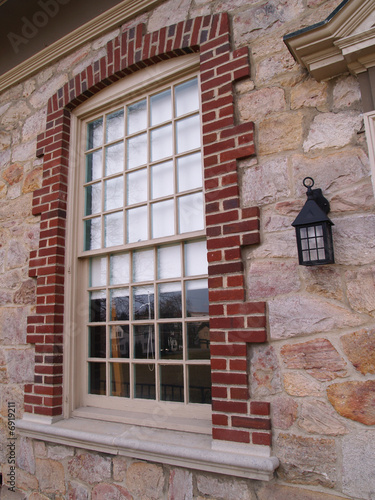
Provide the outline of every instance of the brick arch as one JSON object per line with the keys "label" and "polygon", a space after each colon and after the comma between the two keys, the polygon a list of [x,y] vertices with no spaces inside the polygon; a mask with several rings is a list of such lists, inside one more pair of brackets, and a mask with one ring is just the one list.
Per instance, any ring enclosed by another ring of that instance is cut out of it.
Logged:
{"label": "brick arch", "polygon": [[237,160],[254,155],[253,123],[236,124],[234,110],[233,83],[250,75],[248,51],[246,47],[231,51],[228,17],[225,13],[187,20],[152,33],[146,33],[142,23],[107,43],[105,56],[90,65],[56,92],[48,101],[46,132],[38,136],[37,156],[44,159],[42,187],[33,193],[33,215],[41,215],[39,250],[31,252],[29,274],[36,279],[36,314],[28,318],[27,342],[35,345],[35,382],[25,386],[25,412],[57,417],[62,415],[62,364],[64,293],[64,265],[70,130],[70,111],[104,88],[127,75],[163,60],[199,51],[200,59],[207,240],[208,252],[211,342],[213,438],[247,443],[268,445],[271,441],[268,403],[249,400],[247,345],[266,341],[265,303],[245,301],[244,268],[241,256],[241,247],[259,242],[259,208],[241,208],[237,169]]}

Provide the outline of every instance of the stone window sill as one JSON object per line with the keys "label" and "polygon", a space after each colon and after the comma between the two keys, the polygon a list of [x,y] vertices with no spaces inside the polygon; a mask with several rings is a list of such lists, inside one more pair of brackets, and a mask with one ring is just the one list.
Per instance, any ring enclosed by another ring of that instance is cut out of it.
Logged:
{"label": "stone window sill", "polygon": [[211,436],[190,432],[185,432],[162,429],[75,417],[54,422],[45,417],[25,414],[22,420],[17,421],[17,429],[21,436],[114,455],[119,455],[171,465],[240,477],[270,481],[279,463],[278,458],[270,456],[270,448],[266,446],[253,446],[240,443],[220,442],[212,440]]}

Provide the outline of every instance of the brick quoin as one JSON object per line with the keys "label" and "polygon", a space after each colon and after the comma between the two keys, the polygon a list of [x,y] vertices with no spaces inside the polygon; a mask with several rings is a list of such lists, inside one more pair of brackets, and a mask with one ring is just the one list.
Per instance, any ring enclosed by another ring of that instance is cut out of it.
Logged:
{"label": "brick quoin", "polygon": [[35,383],[25,386],[25,412],[53,417],[62,415],[62,356],[64,309],[64,267],[70,136],[70,114],[76,107],[112,83],[135,72],[164,60],[199,52],[201,67],[202,121],[207,229],[207,244],[209,251],[209,276],[212,372],[214,401],[213,439],[264,445],[270,444],[270,435],[265,431],[270,428],[269,403],[250,401],[246,356],[248,343],[266,341],[266,311],[264,303],[247,302],[241,250],[243,246],[257,244],[260,240],[258,207],[241,207],[236,161],[255,155],[253,123],[236,123],[234,107],[233,86],[239,80],[250,76],[249,54],[246,47],[232,51],[228,15],[224,13],[195,18],[146,34],[143,23],[107,43],[105,56],[93,62],[56,92],[48,101],[46,124],[46,130],[38,136],[36,156],[43,159],[43,185],[33,193],[32,214],[41,217],[41,235],[38,250],[30,253],[29,277],[36,278],[36,314],[28,318],[27,341],[35,345]]}

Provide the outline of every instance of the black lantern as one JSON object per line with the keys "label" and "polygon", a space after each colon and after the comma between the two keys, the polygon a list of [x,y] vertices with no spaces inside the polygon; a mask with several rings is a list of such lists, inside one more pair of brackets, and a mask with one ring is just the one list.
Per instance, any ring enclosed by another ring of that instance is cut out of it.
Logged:
{"label": "black lantern", "polygon": [[292,225],[295,227],[298,250],[299,264],[307,266],[329,264],[334,263],[334,256],[331,225],[334,225],[327,215],[330,209],[329,203],[323,195],[321,189],[312,189],[314,181],[311,177],[307,177],[303,180],[303,184],[307,189],[307,201],[294,221]]}

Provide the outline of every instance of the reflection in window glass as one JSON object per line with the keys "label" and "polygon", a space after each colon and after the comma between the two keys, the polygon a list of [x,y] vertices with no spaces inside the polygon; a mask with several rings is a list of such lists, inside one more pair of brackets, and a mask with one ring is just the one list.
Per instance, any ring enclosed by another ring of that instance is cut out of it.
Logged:
{"label": "reflection in window glass", "polygon": [[152,237],[155,238],[163,237],[173,235],[175,231],[174,228],[174,200],[167,200],[160,202],[152,204]]}
{"label": "reflection in window glass", "polygon": [[84,232],[85,232],[84,239],[85,245],[83,250],[88,250],[99,249],[101,246],[101,219],[99,217],[92,219],[85,221]]}
{"label": "reflection in window glass", "polygon": [[123,193],[123,183],[124,181],[122,176],[114,178],[109,180],[105,181],[105,210],[110,210],[122,207],[124,203],[123,198],[124,198]]}
{"label": "reflection in window glass", "polygon": [[187,281],[185,284],[186,316],[190,317],[207,316],[209,303],[208,298],[208,283],[206,279],[201,280]]}
{"label": "reflection in window glass", "polygon": [[135,251],[133,255],[133,278],[134,282],[150,281],[154,279],[154,250],[142,250],[140,251]]}
{"label": "reflection in window glass", "polygon": [[106,293],[103,289],[99,291],[91,292],[90,295],[90,311],[89,318],[91,322],[106,322]]}
{"label": "reflection in window glass", "polygon": [[158,285],[159,312],[159,318],[180,318],[182,314],[182,306],[181,285],[180,281],[175,283],[166,283]]}
{"label": "reflection in window glass", "polygon": [[135,325],[133,328],[133,337],[134,353],[134,357],[138,359],[149,359],[151,360],[155,358],[155,334],[153,325]]}
{"label": "reflection in window glass", "polygon": [[192,403],[207,404],[211,404],[211,370],[209,365],[191,365],[188,367],[189,385],[189,402]]}
{"label": "reflection in window glass", "polygon": [[147,240],[148,238],[147,212],[147,206],[142,206],[137,208],[131,209],[127,211],[127,242],[130,243]]}
{"label": "reflection in window glass", "polygon": [[183,402],[184,400],[183,365],[162,365],[160,368],[160,400],[166,401]]}
{"label": "reflection in window glass", "polygon": [[203,196],[202,193],[196,193],[194,194],[180,197],[178,201],[179,211],[179,233],[202,230],[204,227],[203,200]]}
{"label": "reflection in window glass", "polygon": [[121,288],[119,289],[115,289],[110,291],[110,321],[116,321],[129,320],[129,288]]}
{"label": "reflection in window glass", "polygon": [[98,395],[106,395],[106,363],[99,363],[89,362],[88,365],[88,393]]}
{"label": "reflection in window glass", "polygon": [[113,246],[122,245],[124,241],[123,234],[123,212],[117,212],[115,213],[109,214],[104,217],[105,229],[105,247],[109,247]]}
{"label": "reflection in window glass", "polygon": [[171,110],[171,90],[169,89],[165,91],[150,97],[151,119],[151,125],[153,126],[172,119],[172,115]]}
{"label": "reflection in window glass", "polygon": [[90,182],[99,179],[102,175],[102,151],[101,150],[93,152],[87,155],[86,160],[86,182]]}
{"label": "reflection in window glass", "polygon": [[194,79],[176,86],[175,89],[175,96],[176,116],[180,116],[199,109],[199,98],[198,81],[195,77]]}
{"label": "reflection in window glass", "polygon": [[210,337],[209,322],[189,322],[187,325],[187,332],[188,354],[188,359],[210,359]]}
{"label": "reflection in window glass", "polygon": [[147,201],[148,192],[147,185],[147,169],[142,169],[134,172],[128,173],[126,177],[127,179],[127,205],[129,205]]}
{"label": "reflection in window glass", "polygon": [[150,368],[151,365],[147,364],[135,364],[134,369],[134,394],[136,398],[147,399],[156,399],[155,382],[155,370]]}
{"label": "reflection in window glass", "polygon": [[114,174],[119,173],[123,171],[124,156],[124,147],[122,142],[117,144],[110,146],[105,149],[105,174],[108,176]]}
{"label": "reflection in window glass", "polygon": [[107,259],[104,257],[99,257],[95,258],[90,258],[90,287],[104,286],[106,285],[107,263]]}
{"label": "reflection in window glass", "polygon": [[95,183],[85,188],[85,215],[96,214],[101,212],[101,183]]}
{"label": "reflection in window glass", "polygon": [[206,240],[201,240],[199,241],[189,242],[185,244],[185,275],[190,276],[208,274],[208,266],[207,257]]}
{"label": "reflection in window glass", "polygon": [[101,118],[92,122],[87,125],[87,149],[95,148],[102,145],[103,141],[103,119]]}
{"label": "reflection in window glass", "polygon": [[202,187],[202,161],[200,153],[195,153],[177,159],[177,165],[178,192],[181,192],[197,188]]}
{"label": "reflection in window glass", "polygon": [[141,134],[127,140],[127,169],[131,169],[145,164],[147,163],[147,134]]}
{"label": "reflection in window glass", "polygon": [[161,323],[159,326],[159,355],[161,359],[183,359],[183,344],[182,327],[182,323]]}
{"label": "reflection in window glass", "polygon": [[124,113],[123,109],[116,111],[107,116],[106,125],[106,142],[110,142],[114,141],[123,137],[124,133]]}
{"label": "reflection in window glass", "polygon": [[169,245],[167,246],[162,246],[158,248],[158,279],[175,278],[181,276],[181,249],[180,245]]}
{"label": "reflection in window glass", "polygon": [[170,195],[174,193],[174,169],[172,161],[168,161],[151,166],[151,198],[154,199]]}
{"label": "reflection in window glass", "polygon": [[130,386],[129,363],[111,363],[111,396],[124,397],[130,397]]}
{"label": "reflection in window glass", "polygon": [[98,358],[106,358],[106,326],[93,326],[89,328],[89,357]]}
{"label": "reflection in window glass", "polygon": [[130,258],[129,253],[123,253],[111,255],[110,260],[110,284],[114,285],[117,284],[125,284],[129,283],[129,270]]}
{"label": "reflection in window glass", "polygon": [[154,319],[154,290],[153,286],[140,286],[133,288],[133,320]]}
{"label": "reflection in window glass", "polygon": [[111,336],[110,340],[111,350],[111,357],[118,358],[129,358],[130,347],[129,344],[129,325],[112,325],[110,331]]}
{"label": "reflection in window glass", "polygon": [[200,127],[200,122],[199,115],[195,115],[178,121],[176,124],[177,148],[177,153],[182,153],[200,147],[201,136]]}
{"label": "reflection in window glass", "polygon": [[142,100],[127,107],[128,127],[127,133],[132,134],[144,130],[147,126],[147,99]]}
{"label": "reflection in window glass", "polygon": [[168,157],[173,154],[172,129],[172,125],[166,125],[151,131],[151,161],[157,161]]}

